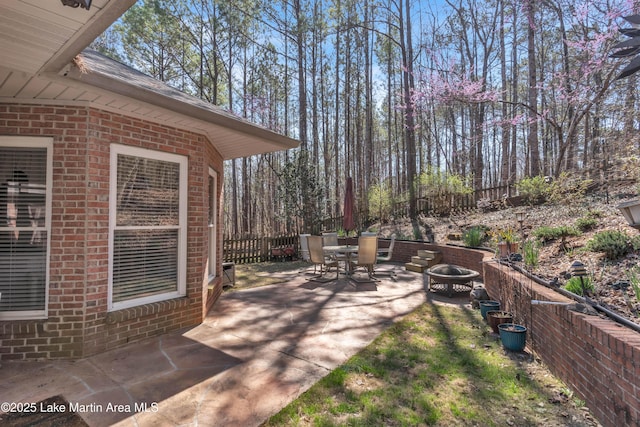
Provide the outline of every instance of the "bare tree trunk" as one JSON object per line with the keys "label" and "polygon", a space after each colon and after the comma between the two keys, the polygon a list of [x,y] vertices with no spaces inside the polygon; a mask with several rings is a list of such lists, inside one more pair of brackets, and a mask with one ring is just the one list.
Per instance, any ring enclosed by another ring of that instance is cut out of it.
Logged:
{"label": "bare tree trunk", "polygon": [[320,82],[319,81],[318,70],[319,52],[321,48],[320,20],[321,13],[318,1],[314,1],[314,25],[312,31],[313,36],[311,50],[311,65],[312,107],[312,140],[313,142],[311,158],[315,165],[319,165],[319,139],[320,141],[319,127],[320,119],[318,101],[318,95]]}
{"label": "bare tree trunk", "polygon": [[[501,134],[501,149],[500,180],[499,185],[507,185],[510,180],[510,136],[511,124],[507,121],[509,106],[507,103],[502,103],[501,108],[502,117]],[[501,83],[501,92],[507,96],[508,90],[506,47],[505,42],[506,40],[504,28],[505,22],[505,9],[504,0],[500,0],[500,15],[499,30]]]}
{"label": "bare tree trunk", "polygon": [[528,47],[528,101],[530,110],[529,115],[529,130],[527,136],[527,143],[529,150],[529,161],[528,176],[534,176],[539,175],[541,171],[540,167],[538,134],[538,110],[537,106],[538,100],[537,75],[537,61],[535,53],[535,14],[534,7],[536,0],[527,0],[527,9],[528,29],[527,33]]}
{"label": "bare tree trunk", "polygon": [[[387,175],[392,180],[390,184],[392,189],[394,188],[393,183],[393,171],[394,167],[393,158],[394,160],[393,151],[393,142],[395,115],[393,108],[391,95],[393,88],[393,82],[392,75],[393,71],[392,60],[392,49],[389,47],[387,58],[387,104],[386,108],[387,118],[387,166],[388,170]],[[391,21],[388,24],[387,30],[390,35],[391,32]],[[397,152],[395,158],[398,159]],[[395,182],[397,183],[397,178]]]}
{"label": "bare tree trunk", "polygon": [[413,103],[411,96],[415,86],[413,68],[413,56],[410,0],[399,0],[399,29],[401,44],[401,52],[403,68],[403,90],[405,109],[405,128],[404,132],[405,136],[406,152],[405,164],[406,168],[406,184],[408,189],[409,201],[409,217],[413,219],[417,217],[417,209],[415,193],[416,161],[415,121]]}
{"label": "bare tree trunk", "polygon": [[[365,67],[365,132],[364,143],[365,157],[364,178],[360,188],[367,189],[371,185],[372,181],[371,177],[374,170],[374,150],[373,129],[374,125],[373,120],[373,110],[374,106],[373,97],[373,89],[372,52],[373,40],[371,40],[371,46],[368,33],[364,33],[365,43],[364,47]],[[370,16],[373,16],[373,12],[369,9],[375,7],[367,0],[365,3],[365,23],[368,23]]]}
{"label": "bare tree trunk", "polygon": [[625,91],[624,104],[624,124],[623,137],[628,137],[633,134],[638,131],[634,128],[635,116],[636,118],[635,111],[636,92],[637,82],[637,75],[632,75],[627,78],[627,90]]}
{"label": "bare tree trunk", "polygon": [[[513,185],[517,179],[517,159],[518,155],[517,148],[517,130],[514,126],[511,136],[510,164],[509,168],[510,174],[508,184]],[[513,36],[512,41],[511,60],[512,64],[516,64],[518,56],[518,36],[517,25],[519,14],[516,8],[512,8]],[[514,106],[518,104],[519,100],[518,89],[518,78],[519,76],[517,67],[512,66],[511,81],[511,100]],[[512,106],[512,113],[514,116],[517,112]]]}
{"label": "bare tree trunk", "polygon": [[252,230],[250,218],[251,214],[251,201],[252,195],[250,189],[250,178],[249,174],[250,168],[249,160],[246,156],[242,160],[242,185],[243,189],[242,196],[242,232],[247,233]]}
{"label": "bare tree trunk", "polygon": [[238,198],[237,187],[238,189],[237,172],[236,159],[233,159],[231,163],[232,192],[231,205],[232,203],[232,224],[233,234],[238,236],[239,232],[239,227],[238,202],[237,204]]}
{"label": "bare tree trunk", "polygon": [[307,144],[308,140],[307,133],[307,103],[306,90],[305,53],[305,31],[303,23],[304,19],[303,12],[300,0],[294,0],[294,14],[296,18],[295,37],[297,51],[298,65],[297,69],[298,79],[298,95],[299,117],[299,138],[301,142],[301,149],[307,149]]}

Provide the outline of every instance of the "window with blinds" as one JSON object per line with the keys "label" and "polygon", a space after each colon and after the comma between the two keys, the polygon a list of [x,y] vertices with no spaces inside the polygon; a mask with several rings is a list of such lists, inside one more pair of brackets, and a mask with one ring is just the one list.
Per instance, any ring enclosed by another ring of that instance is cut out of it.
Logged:
{"label": "window with blinds", "polygon": [[0,319],[26,319],[45,318],[47,313],[48,265],[48,242],[50,218],[51,170],[51,138],[0,137]]}
{"label": "window with blinds", "polygon": [[186,233],[187,175],[187,159],[181,156],[112,144],[111,165],[110,228],[110,309],[119,309],[185,295]]}
{"label": "window with blinds", "polygon": [[216,264],[217,260],[216,258],[217,250],[216,252],[217,222],[217,174],[211,167],[209,170],[208,185],[208,196],[209,200],[208,209],[208,237],[209,241],[208,256],[208,275],[210,280],[216,276]]}

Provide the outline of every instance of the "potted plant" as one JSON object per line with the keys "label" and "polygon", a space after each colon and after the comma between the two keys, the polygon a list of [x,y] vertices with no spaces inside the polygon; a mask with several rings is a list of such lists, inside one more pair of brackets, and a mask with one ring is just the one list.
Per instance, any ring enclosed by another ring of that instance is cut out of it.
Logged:
{"label": "potted plant", "polygon": [[491,300],[481,300],[479,303],[482,318],[487,321],[487,314],[489,311],[493,311],[500,310],[500,303],[499,301]]}
{"label": "potted plant", "polygon": [[508,258],[511,253],[517,253],[519,248],[517,232],[511,228],[499,229],[496,235],[497,239],[498,253],[501,258]]}
{"label": "potted plant", "polygon": [[510,312],[499,310],[492,310],[487,312],[487,319],[488,323],[492,329],[495,334],[499,334],[498,325],[505,323],[513,323],[513,314]]}
{"label": "potted plant", "polygon": [[506,349],[519,352],[525,349],[526,343],[526,336],[527,328],[524,326],[512,323],[505,323],[498,325],[499,333],[502,344]]}

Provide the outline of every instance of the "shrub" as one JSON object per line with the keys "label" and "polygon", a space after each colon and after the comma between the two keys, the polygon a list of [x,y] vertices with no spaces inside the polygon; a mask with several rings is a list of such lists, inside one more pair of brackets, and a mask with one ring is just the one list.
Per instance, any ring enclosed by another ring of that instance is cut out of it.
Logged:
{"label": "shrub", "polygon": [[465,246],[472,247],[477,247],[481,246],[484,241],[485,237],[485,228],[481,226],[475,226],[468,229],[463,233],[462,238]]}
{"label": "shrub", "polygon": [[550,190],[550,185],[544,176],[535,176],[537,177],[524,178],[516,183],[516,187],[519,193],[523,198],[525,202],[531,205],[541,202],[546,198]]}
{"label": "shrub", "polygon": [[561,246],[563,249],[566,245],[566,238],[578,236],[582,234],[578,228],[569,226],[559,226],[557,227],[543,226],[533,230],[532,235],[536,238],[544,243],[557,239],[561,239]]}
{"label": "shrub", "polygon": [[597,219],[591,216],[584,216],[576,220],[575,226],[580,230],[584,232],[592,229],[595,228],[598,223]]}
{"label": "shrub", "polygon": [[419,228],[414,228],[413,231],[413,240],[417,241],[421,241],[423,239],[421,231],[420,232]]}
{"label": "shrub", "polygon": [[532,231],[532,236],[534,237],[543,243],[554,240],[558,238],[557,231],[555,227],[547,226],[542,226],[537,228]]}
{"label": "shrub", "polygon": [[383,184],[376,184],[371,186],[367,196],[368,196],[368,202],[369,212],[375,217],[379,218],[381,222],[385,222],[389,220],[394,202],[392,192],[390,186]]}
{"label": "shrub", "polygon": [[630,248],[629,239],[625,232],[614,230],[608,230],[602,232],[596,233],[592,239],[588,242],[587,247],[590,251],[597,252],[604,252],[607,259],[614,260],[627,254]]}
{"label": "shrub", "polygon": [[473,190],[469,183],[471,178],[444,171],[433,167],[429,167],[417,177],[416,183],[419,189],[426,198],[430,199],[432,208],[434,213],[442,215],[450,212],[452,198],[471,194]]}
{"label": "shrub", "polygon": [[565,206],[571,207],[574,206],[578,206],[580,201],[584,199],[588,187],[592,184],[593,180],[589,179],[583,179],[579,177],[574,177],[567,173],[564,172],[550,184],[547,198],[552,203],[561,203]]}
{"label": "shrub", "polygon": [[593,284],[591,278],[587,277],[571,277],[563,287],[566,290],[580,296],[584,296],[583,288],[587,293],[587,294],[592,293],[595,289]]}

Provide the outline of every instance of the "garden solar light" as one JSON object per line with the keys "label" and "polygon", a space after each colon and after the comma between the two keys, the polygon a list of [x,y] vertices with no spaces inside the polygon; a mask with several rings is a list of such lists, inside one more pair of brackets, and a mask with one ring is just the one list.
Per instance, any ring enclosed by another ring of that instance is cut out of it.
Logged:
{"label": "garden solar light", "polygon": [[584,297],[586,302],[593,305],[592,301],[588,298],[587,293],[585,289],[584,283],[584,279],[582,279],[588,275],[585,265],[579,261],[575,260],[572,264],[569,269],[572,276],[580,278],[580,283],[583,297]]}
{"label": "garden solar light", "polygon": [[572,275],[572,276],[579,277],[584,277],[588,275],[585,265],[579,261],[574,261],[570,267],[570,271]]}
{"label": "garden solar light", "polygon": [[519,224],[519,226],[521,237],[523,237],[523,224],[525,217],[526,213],[523,211],[516,211],[515,214],[516,219]]}
{"label": "garden solar light", "polygon": [[69,6],[73,8],[81,7],[87,10],[89,10],[91,3],[92,0],[61,0],[62,4],[65,6]]}

